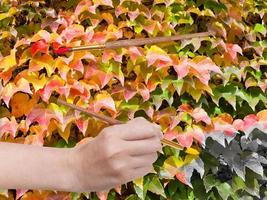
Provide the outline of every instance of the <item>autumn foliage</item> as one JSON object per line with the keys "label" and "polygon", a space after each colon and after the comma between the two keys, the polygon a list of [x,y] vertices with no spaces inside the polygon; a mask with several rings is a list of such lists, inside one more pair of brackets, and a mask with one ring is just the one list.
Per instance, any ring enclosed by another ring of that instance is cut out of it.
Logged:
{"label": "autumn foliage", "polygon": [[[16,1],[2,0],[0,4],[0,131],[1,141],[13,142],[34,145],[70,148],[91,137],[95,137],[107,124],[66,107],[49,102],[50,97],[54,96],[93,111],[124,121],[130,120],[137,116],[142,116],[160,125],[165,138],[177,142],[185,148],[183,152],[164,146],[164,155],[160,155],[155,165],[155,172],[133,182],[110,191],[84,194],[68,193],[57,193],[50,191],[28,191],[16,190],[16,196],[9,190],[1,190],[2,197],[20,199],[82,199],[89,198],[102,200],[107,199],[237,199],[244,198],[259,199],[266,196],[266,188],[267,162],[266,158],[267,138],[266,134],[267,124],[266,94],[267,84],[267,28],[266,1],[244,1],[212,0],[202,1],[182,0],[74,0]],[[152,45],[136,46],[125,48],[72,52],[65,55],[56,55],[53,50],[62,46],[71,47],[82,45],[97,44],[115,40],[183,34],[210,31],[215,32],[213,36]],[[243,154],[242,158],[234,156]],[[243,158],[246,162],[240,165]],[[221,171],[228,174],[222,176]],[[244,150],[249,153],[243,155]]]}

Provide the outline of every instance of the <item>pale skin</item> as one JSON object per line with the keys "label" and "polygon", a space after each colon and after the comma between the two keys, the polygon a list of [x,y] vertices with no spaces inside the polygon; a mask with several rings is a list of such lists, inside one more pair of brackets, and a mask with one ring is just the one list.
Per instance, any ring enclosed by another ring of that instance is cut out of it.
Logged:
{"label": "pale skin", "polygon": [[142,117],[138,117],[124,124],[110,126],[102,130],[99,135],[84,144],[75,146],[74,148],[64,148],[42,147],[31,145],[18,144],[14,143],[0,142],[0,158],[1,162],[0,169],[0,188],[11,189],[30,189],[51,190],[71,192],[90,192],[107,190],[144,176],[153,170],[153,164],[157,158],[157,152],[162,150],[161,140],[163,136],[159,126],[146,120]]}

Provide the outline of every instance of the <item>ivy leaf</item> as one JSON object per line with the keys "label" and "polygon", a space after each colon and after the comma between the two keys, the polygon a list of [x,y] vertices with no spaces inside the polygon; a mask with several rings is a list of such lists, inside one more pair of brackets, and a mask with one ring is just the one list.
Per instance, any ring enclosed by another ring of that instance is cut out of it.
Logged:
{"label": "ivy leaf", "polygon": [[154,45],[153,45],[148,49],[147,53],[146,58],[148,62],[148,66],[150,66],[154,64],[156,64],[156,66],[161,68],[162,67],[166,66],[172,63],[172,60],[165,51],[158,47]]}
{"label": "ivy leaf", "polygon": [[32,56],[34,56],[39,52],[43,53],[48,54],[49,46],[43,38],[42,40],[40,40],[34,43],[31,47],[31,52]]}
{"label": "ivy leaf", "polygon": [[115,103],[113,99],[109,93],[105,92],[100,92],[102,93],[98,93],[95,97],[94,102],[94,108],[95,112],[99,112],[102,108],[105,108],[109,110],[109,111],[116,112]]}
{"label": "ivy leaf", "polygon": [[207,192],[208,192],[214,187],[218,186],[220,184],[216,179],[214,176],[215,175],[210,174],[204,177],[204,185]]}
{"label": "ivy leaf", "polygon": [[29,72],[35,72],[40,70],[44,68],[45,68],[48,76],[49,77],[51,76],[55,69],[55,62],[52,56],[48,55],[49,54],[45,54],[39,57],[32,58],[29,65]]}
{"label": "ivy leaf", "polygon": [[198,158],[196,159],[195,159],[191,162],[189,164],[185,165],[180,168],[181,171],[184,172],[187,184],[191,187],[192,187],[191,181],[190,180],[193,174],[194,170],[195,170],[199,173],[201,178],[203,178],[204,172],[204,165],[203,161],[199,158]]}
{"label": "ivy leaf", "polygon": [[206,8],[211,9],[212,9],[219,12],[220,11],[227,11],[227,8],[224,4],[216,2],[217,1],[210,0],[205,1],[205,4],[204,4]]}
{"label": "ivy leaf", "polygon": [[35,95],[30,99],[29,95],[24,93],[16,93],[12,98],[10,102],[10,106],[12,109],[12,115],[16,117],[20,117],[24,115],[26,115],[27,116],[33,107],[37,104],[38,100],[38,97]]}
{"label": "ivy leaf", "polygon": [[133,184],[136,193],[140,199],[144,200],[146,197],[146,193],[147,191],[144,187],[144,178],[142,177],[139,178],[133,181],[134,185]]}
{"label": "ivy leaf", "polygon": [[2,58],[2,60],[0,57],[0,69],[3,69],[4,72],[7,71],[15,66],[16,66],[17,62],[16,61],[16,50],[12,49],[14,50],[11,50],[10,55]]}
{"label": "ivy leaf", "polygon": [[18,125],[14,117],[11,117],[11,119],[5,118],[1,118],[0,121],[0,134],[1,138],[5,133],[9,133],[13,136],[11,137],[15,137],[16,135],[17,130],[19,126]]}
{"label": "ivy leaf", "polygon": [[61,117],[63,116],[55,115],[55,113],[50,110],[43,108],[34,108],[29,114],[26,120],[26,127],[29,127],[32,123],[36,122],[41,126],[48,128],[49,124],[51,119],[55,119],[60,122],[63,123],[63,118]]}
{"label": "ivy leaf", "polygon": [[237,176],[234,176],[233,178],[232,189],[233,187],[233,192],[237,192],[239,190],[244,190],[246,186],[244,180],[241,180],[243,179]]}
{"label": "ivy leaf", "polygon": [[24,78],[20,78],[16,83],[12,82],[6,85],[3,89],[0,95],[0,99],[4,99],[3,100],[8,107],[11,98],[14,94],[18,92],[22,92],[30,94],[32,94],[29,83]]}
{"label": "ivy leaf", "polygon": [[225,200],[228,199],[228,198],[231,194],[231,186],[227,183],[222,183],[216,186],[216,187],[219,193],[223,200],[224,198]]}
{"label": "ivy leaf", "polygon": [[166,198],[167,198],[165,193],[164,190],[164,189],[158,177],[154,176],[153,177],[148,186],[147,190],[148,190],[154,193],[162,196]]}
{"label": "ivy leaf", "polygon": [[266,35],[267,31],[264,25],[262,24],[257,23],[254,28],[254,32],[264,34],[262,35]]}
{"label": "ivy leaf", "polygon": [[255,153],[251,154],[252,155],[246,157],[245,160],[245,166],[249,168],[253,171],[261,176],[263,176],[263,168],[259,160],[259,157],[257,153]]}

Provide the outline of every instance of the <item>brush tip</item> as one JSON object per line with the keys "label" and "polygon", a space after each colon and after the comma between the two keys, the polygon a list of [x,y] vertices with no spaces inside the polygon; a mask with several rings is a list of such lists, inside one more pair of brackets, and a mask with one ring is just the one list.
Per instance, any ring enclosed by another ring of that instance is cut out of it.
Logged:
{"label": "brush tip", "polygon": [[58,49],[54,49],[54,53],[58,55],[64,55],[72,50],[70,49],[72,48],[66,47],[61,47]]}

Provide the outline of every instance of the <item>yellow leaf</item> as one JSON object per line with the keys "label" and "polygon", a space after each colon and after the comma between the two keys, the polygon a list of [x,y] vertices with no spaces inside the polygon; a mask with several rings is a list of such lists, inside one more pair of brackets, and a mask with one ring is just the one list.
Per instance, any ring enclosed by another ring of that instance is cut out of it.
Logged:
{"label": "yellow leaf", "polygon": [[69,123],[63,132],[59,127],[58,131],[59,135],[66,141],[67,144],[68,142],[68,137],[69,139],[71,129],[72,123]]}
{"label": "yellow leaf", "polygon": [[87,135],[94,137],[98,135],[102,130],[104,128],[108,126],[107,123],[106,123],[92,118],[88,120],[88,128],[86,132],[86,136]]}
{"label": "yellow leaf", "polygon": [[105,12],[107,13],[102,13],[101,15],[104,20],[109,24],[113,24],[113,16],[109,13]]}
{"label": "yellow leaf", "polygon": [[184,160],[184,164],[188,164],[192,162],[194,160],[200,156],[196,155],[192,155],[188,154],[188,156],[187,154]]}
{"label": "yellow leaf", "polygon": [[34,35],[31,39],[31,42],[35,42],[39,40],[44,39],[47,41],[51,40],[50,39],[50,33],[45,30],[40,30],[39,32]]}
{"label": "yellow leaf", "polygon": [[3,39],[11,36],[11,33],[9,31],[5,31],[3,32],[2,33],[2,34],[0,38],[1,39]]}
{"label": "yellow leaf", "polygon": [[5,57],[1,60],[0,61],[0,69],[3,69],[3,72],[7,71],[13,67],[17,64],[16,59],[16,50],[12,49],[10,55]]}
{"label": "yellow leaf", "polygon": [[11,16],[15,14],[17,12],[17,8],[15,7],[11,7],[8,12],[9,15]]}
{"label": "yellow leaf", "polygon": [[195,155],[199,155],[200,152],[198,150],[191,147],[192,148],[188,148],[186,151],[187,154]]}
{"label": "yellow leaf", "polygon": [[135,185],[136,185],[143,190],[143,177],[139,177],[141,178],[138,178],[134,180],[133,181]]}
{"label": "yellow leaf", "polygon": [[34,73],[29,73],[24,77],[30,84],[31,82],[34,88],[36,92],[37,91],[43,88],[44,88],[45,85],[48,81],[45,75],[46,74],[41,74],[40,78],[39,76],[38,78],[38,73],[32,72]]}
{"label": "yellow leaf", "polygon": [[48,140],[50,140],[50,138],[52,135],[52,133],[58,129],[57,122],[55,119],[51,119],[51,120],[48,127],[47,136]]}
{"label": "yellow leaf", "polygon": [[44,68],[46,69],[48,77],[50,77],[54,71],[55,69],[55,62],[52,56],[45,54],[39,57],[36,57],[31,60],[29,66],[29,71],[31,72],[38,71]]}

